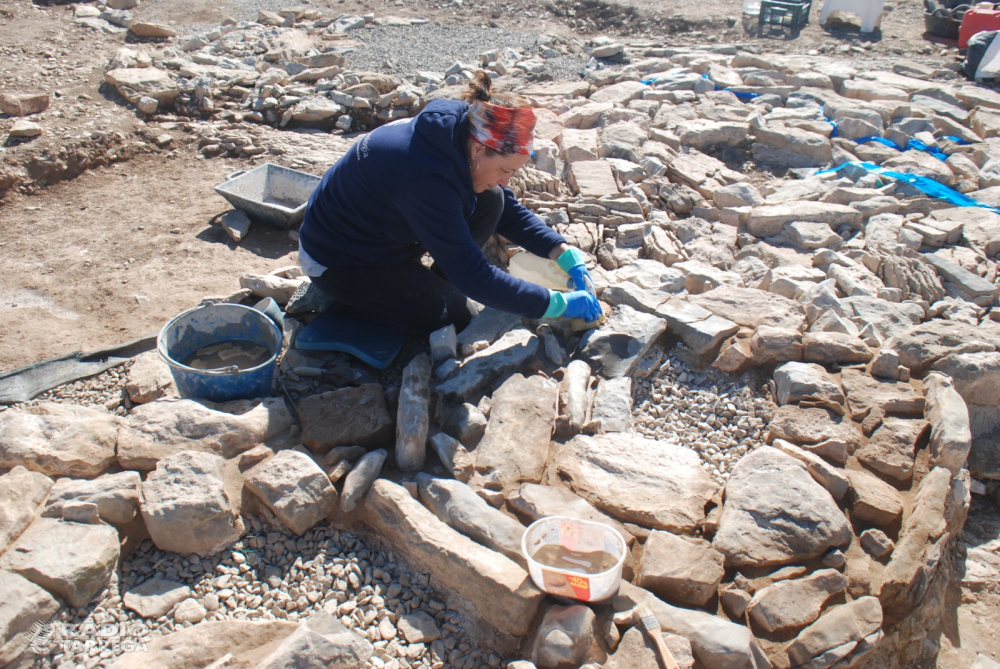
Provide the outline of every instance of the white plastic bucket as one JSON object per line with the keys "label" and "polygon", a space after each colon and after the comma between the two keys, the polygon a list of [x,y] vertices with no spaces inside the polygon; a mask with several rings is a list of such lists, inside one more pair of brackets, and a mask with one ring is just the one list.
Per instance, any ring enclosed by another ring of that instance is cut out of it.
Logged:
{"label": "white plastic bucket", "polygon": [[[623,564],[627,548],[626,543],[620,532],[606,524],[560,516],[548,516],[540,519],[531,524],[522,536],[522,552],[527,561],[530,575],[537,587],[550,594],[567,597],[587,602],[604,600],[616,594],[620,585]],[[576,571],[562,569],[539,563],[533,557],[544,544],[555,544],[574,551],[587,552],[604,551],[617,558],[616,564],[606,571],[596,574],[587,574]]]}

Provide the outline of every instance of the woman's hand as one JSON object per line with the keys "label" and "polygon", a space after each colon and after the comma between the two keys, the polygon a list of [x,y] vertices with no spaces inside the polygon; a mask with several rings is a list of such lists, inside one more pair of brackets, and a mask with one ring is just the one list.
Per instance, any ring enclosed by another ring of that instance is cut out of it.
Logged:
{"label": "woman's hand", "polygon": [[560,253],[556,260],[560,268],[570,276],[570,280],[568,286],[577,290],[585,291],[596,297],[596,292],[591,275],[586,267],[583,253],[579,249],[567,246],[566,250]]}

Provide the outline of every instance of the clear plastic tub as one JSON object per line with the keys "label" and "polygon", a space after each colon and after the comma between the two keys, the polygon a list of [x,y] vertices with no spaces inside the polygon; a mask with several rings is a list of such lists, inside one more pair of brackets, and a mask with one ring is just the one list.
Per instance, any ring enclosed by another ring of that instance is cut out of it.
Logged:
{"label": "clear plastic tub", "polygon": [[[616,594],[620,585],[623,564],[627,548],[625,540],[617,530],[601,523],[560,516],[548,516],[540,519],[531,524],[522,537],[522,552],[527,561],[531,578],[538,587],[549,594],[590,602],[604,600]],[[600,573],[590,574],[555,567],[539,563],[533,558],[539,549],[545,544],[556,544],[570,550],[584,552],[605,551],[617,559],[614,566]]]}

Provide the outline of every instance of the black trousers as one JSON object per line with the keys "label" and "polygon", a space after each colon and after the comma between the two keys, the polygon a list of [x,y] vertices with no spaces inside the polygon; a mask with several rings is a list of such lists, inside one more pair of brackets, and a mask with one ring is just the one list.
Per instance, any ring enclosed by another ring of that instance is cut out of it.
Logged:
{"label": "black trousers", "polygon": [[[416,336],[424,336],[449,324],[454,324],[457,330],[462,330],[476,313],[476,309],[469,299],[455,288],[436,267],[428,268],[420,263],[421,254],[410,260],[389,266],[355,267],[343,269],[327,269],[321,277],[312,277],[312,282],[331,297],[346,307],[343,311],[361,320],[385,326]],[[474,240],[481,248],[494,233],[503,210],[504,198],[502,190],[496,187],[477,195],[477,206],[467,222]]]}

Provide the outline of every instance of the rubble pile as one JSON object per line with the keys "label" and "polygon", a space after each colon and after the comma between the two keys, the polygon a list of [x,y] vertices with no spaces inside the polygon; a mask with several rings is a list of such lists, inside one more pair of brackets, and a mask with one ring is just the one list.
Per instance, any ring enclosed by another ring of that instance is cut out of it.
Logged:
{"label": "rubble pile", "polygon": [[[219,646],[218,638],[251,628],[276,642],[262,666],[280,666],[300,648],[340,654],[362,667],[492,668],[517,655],[510,668],[655,666],[631,611],[641,602],[651,607],[682,667],[716,669],[910,667],[932,656],[942,624],[950,548],[961,533],[972,494],[995,494],[1000,476],[1000,318],[998,312],[1000,94],[955,82],[954,71],[903,63],[885,71],[827,58],[749,53],[734,46],[695,48],[597,39],[585,46],[590,55],[623,65],[591,68],[583,81],[519,84],[539,116],[533,162],[511,184],[523,202],[589,256],[597,294],[610,314],[604,326],[582,331],[563,321],[533,321],[485,308],[462,333],[444,327],[388,381],[338,357],[285,350],[276,391],[294,401],[295,415],[281,397],[217,404],[175,398],[168,369],[150,353],[129,368],[129,403],[97,408],[42,402],[0,412],[0,504],[8,528],[0,537],[0,575],[26,596],[6,602],[0,658],[14,657],[26,647],[32,612],[84,606],[103,595],[101,616],[151,621],[173,634],[148,641],[152,654],[183,646],[213,659],[252,651]],[[204,155],[284,156],[279,131],[246,130],[245,122],[346,130],[413,115],[435,95],[454,95],[473,67],[487,67],[502,79],[533,67],[523,54],[495,52],[473,64],[413,81],[350,71],[338,36],[367,18],[328,19],[297,11],[180,38],[152,52],[122,49],[105,76],[145,114],[162,109],[215,119],[202,125]],[[589,606],[550,599],[529,578],[520,544],[527,524],[550,514],[601,521],[619,530],[629,546],[620,590],[612,599]],[[292,267],[242,278],[233,301],[270,297],[284,307],[287,343],[318,308],[309,280]],[[134,562],[118,576],[119,539],[140,543],[138,552],[155,555],[163,570]],[[347,529],[387,548],[367,549]]]}

